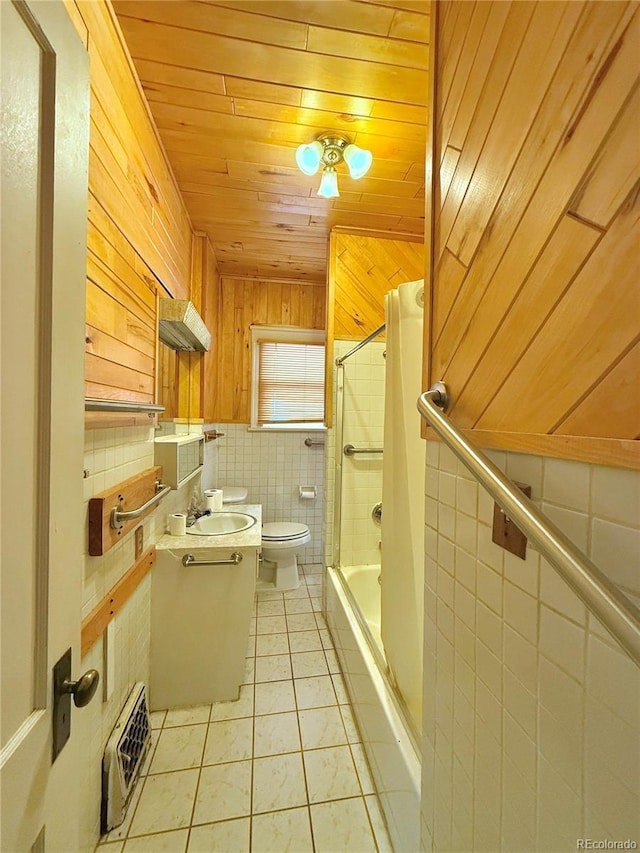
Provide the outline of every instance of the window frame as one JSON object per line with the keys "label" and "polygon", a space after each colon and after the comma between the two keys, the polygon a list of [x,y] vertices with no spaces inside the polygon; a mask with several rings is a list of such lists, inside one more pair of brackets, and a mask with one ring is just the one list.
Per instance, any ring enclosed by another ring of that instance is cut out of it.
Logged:
{"label": "window frame", "polygon": [[[262,424],[258,423],[259,356],[259,344],[262,340],[278,343],[288,343],[301,345],[308,344],[320,344],[324,346],[326,355],[326,331],[294,326],[276,326],[253,324],[250,326],[251,338],[251,422],[249,428],[252,431],[274,432],[279,431],[304,432],[326,430],[326,401],[323,413],[323,420],[316,422],[269,422]],[[326,390],[326,375],[324,386]]]}

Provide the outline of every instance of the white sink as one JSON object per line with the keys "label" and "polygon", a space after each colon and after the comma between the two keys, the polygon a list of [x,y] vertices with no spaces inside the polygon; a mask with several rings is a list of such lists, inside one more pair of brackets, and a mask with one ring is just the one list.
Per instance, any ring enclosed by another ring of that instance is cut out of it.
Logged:
{"label": "white sink", "polygon": [[256,523],[255,518],[245,513],[233,512],[214,512],[214,513],[200,517],[193,525],[187,528],[186,533],[193,535],[200,535],[205,536],[220,535],[240,532],[249,528]]}

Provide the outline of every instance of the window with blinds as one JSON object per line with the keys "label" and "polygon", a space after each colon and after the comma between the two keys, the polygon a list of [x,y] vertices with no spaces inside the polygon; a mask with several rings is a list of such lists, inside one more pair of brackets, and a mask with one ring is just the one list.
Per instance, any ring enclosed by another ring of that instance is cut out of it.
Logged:
{"label": "window with blinds", "polygon": [[252,327],[253,350],[252,426],[257,427],[280,425],[286,427],[318,425],[324,422],[324,386],[325,352],[324,340],[319,341],[320,333],[309,330],[285,328],[281,330]]}

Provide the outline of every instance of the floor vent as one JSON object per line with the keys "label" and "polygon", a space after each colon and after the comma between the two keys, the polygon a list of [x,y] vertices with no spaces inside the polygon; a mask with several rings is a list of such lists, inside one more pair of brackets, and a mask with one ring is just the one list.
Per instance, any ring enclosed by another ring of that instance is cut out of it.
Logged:
{"label": "floor vent", "polygon": [[134,686],[108,741],[103,758],[102,777],[101,830],[104,834],[122,823],[145,758],[151,743],[151,732],[145,685],[139,681]]}

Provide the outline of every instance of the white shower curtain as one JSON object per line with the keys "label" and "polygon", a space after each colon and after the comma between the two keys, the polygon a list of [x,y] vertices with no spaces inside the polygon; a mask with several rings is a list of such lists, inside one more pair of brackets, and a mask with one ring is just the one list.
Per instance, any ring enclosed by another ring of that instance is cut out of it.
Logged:
{"label": "white shower curtain", "polygon": [[424,555],[423,557],[425,444],[420,435],[420,417],[415,403],[421,391],[423,310],[422,303],[424,281],[404,283],[385,295],[386,332],[387,340],[382,501],[383,505],[381,575],[382,598],[381,631],[388,665],[417,729],[421,732]]}

